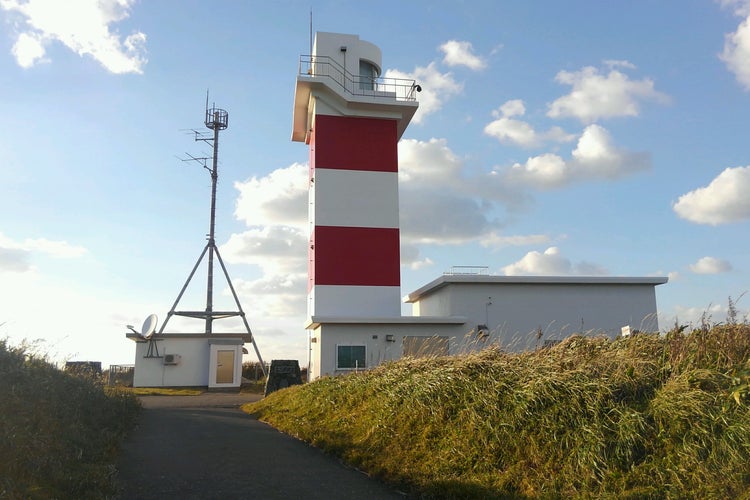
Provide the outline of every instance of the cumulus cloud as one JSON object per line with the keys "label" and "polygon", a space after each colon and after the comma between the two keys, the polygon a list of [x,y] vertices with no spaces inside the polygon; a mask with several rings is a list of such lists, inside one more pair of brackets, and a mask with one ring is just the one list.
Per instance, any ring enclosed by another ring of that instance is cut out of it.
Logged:
{"label": "cumulus cloud", "polygon": [[609,72],[605,74],[595,67],[589,66],[575,72],[561,71],[555,77],[556,82],[573,87],[571,92],[550,104],[547,115],[553,118],[573,117],[584,123],[591,123],[604,118],[608,118],[639,115],[642,101],[667,102],[668,96],[654,89],[654,83],[651,79],[631,80],[627,75],[615,68],[632,69],[634,66],[626,61],[608,61]]}
{"label": "cumulus cloud", "polygon": [[276,169],[266,176],[261,178],[255,177],[242,182],[235,182],[234,186],[239,192],[235,209],[235,217],[250,226],[261,224],[275,224],[303,228],[307,228],[307,198],[309,177],[308,166],[296,163],[284,168]]}
{"label": "cumulus cloud", "polygon": [[257,265],[268,275],[291,275],[307,272],[307,234],[298,228],[276,225],[266,225],[252,228],[244,232],[232,234],[227,242],[220,247],[221,254],[226,261],[232,263],[241,263]]}
{"label": "cumulus cloud", "polygon": [[443,63],[449,66],[465,66],[473,70],[480,70],[486,68],[486,62],[480,57],[476,56],[473,52],[473,47],[471,43],[466,41],[449,40],[440,46],[440,50],[444,53]]}
{"label": "cumulus cloud", "polygon": [[60,42],[80,56],[90,56],[111,72],[116,74],[131,73],[142,73],[146,63],[145,50],[146,35],[141,32],[134,32],[123,39],[117,32],[110,31],[111,25],[128,18],[134,0],[80,0],[75,3],[75,15],[71,15],[71,7],[68,3],[55,0],[0,0],[0,8],[18,15],[23,21],[19,26],[12,52],[20,67],[29,68],[42,61],[46,61],[46,47],[54,42]]}
{"label": "cumulus cloud", "polygon": [[273,224],[253,227],[241,233],[232,234],[226,243],[220,247],[221,254],[226,262],[256,265],[261,269],[262,276],[254,280],[240,279],[233,279],[234,287],[242,302],[248,310],[261,311],[263,316],[276,317],[285,317],[304,314],[307,277],[307,248],[308,238],[306,232],[298,228]]}
{"label": "cumulus cloud", "polygon": [[492,217],[493,210],[499,206],[519,206],[523,195],[519,190],[503,185],[500,179],[491,174],[468,175],[462,160],[451,151],[445,140],[432,138],[428,141],[403,140],[399,143],[400,185],[400,206],[402,241],[408,244],[457,244],[481,240],[491,234],[496,233],[501,229],[502,223]]}
{"label": "cumulus cloud", "polygon": [[743,9],[738,9],[737,12],[742,14],[744,19],[734,32],[726,34],[722,53],[718,56],[725,64],[730,72],[734,74],[738,82],[746,90],[750,91],[750,8],[746,2]]}
{"label": "cumulus cloud", "polygon": [[529,158],[524,164],[516,163],[502,175],[510,182],[543,189],[558,188],[576,181],[593,180],[610,180],[620,178],[651,167],[650,159],[648,154],[625,151],[615,146],[607,130],[598,125],[589,125],[584,130],[571,154],[571,158],[567,161],[556,154],[548,153]]}
{"label": "cumulus cloud", "polygon": [[673,206],[673,210],[682,218],[697,223],[715,225],[735,222],[750,219],[750,197],[746,196],[750,189],[750,166],[724,169],[708,186],[702,187],[682,195]]}
{"label": "cumulus cloud", "polygon": [[485,126],[484,133],[489,136],[494,137],[504,143],[512,143],[524,147],[532,147],[537,146],[546,141],[563,142],[568,142],[574,139],[574,135],[565,133],[562,128],[555,126],[545,132],[537,133],[529,123],[512,118],[516,116],[523,116],[526,112],[524,103],[521,99],[509,100],[491,113],[496,119]]}
{"label": "cumulus cloud", "polygon": [[606,270],[595,264],[584,262],[574,264],[567,258],[562,255],[557,247],[550,247],[542,253],[535,251],[531,251],[518,261],[502,268],[502,272],[506,275],[510,276],[515,275],[602,275],[606,274]]}
{"label": "cumulus cloud", "polygon": [[412,120],[413,123],[421,123],[427,115],[431,114],[441,109],[445,101],[458,94],[463,91],[463,84],[456,81],[451,72],[443,73],[437,69],[435,62],[431,62],[427,67],[417,67],[412,73],[391,69],[387,70],[384,76],[387,78],[395,78],[415,80],[421,87],[422,91],[419,95],[419,107]]}
{"label": "cumulus cloud", "polygon": [[733,266],[727,261],[713,257],[707,256],[700,258],[696,263],[689,265],[691,272],[698,274],[717,274],[731,271]]}

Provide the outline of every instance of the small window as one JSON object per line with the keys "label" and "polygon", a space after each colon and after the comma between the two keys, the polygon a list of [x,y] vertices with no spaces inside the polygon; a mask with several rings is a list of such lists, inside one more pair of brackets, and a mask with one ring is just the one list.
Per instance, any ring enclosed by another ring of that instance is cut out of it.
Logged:
{"label": "small window", "polygon": [[361,369],[366,368],[366,347],[363,345],[339,345],[337,348],[337,369]]}
{"label": "small window", "polygon": [[375,86],[375,82],[378,77],[378,73],[376,67],[372,64],[364,60],[360,60],[359,83],[360,89],[367,90],[374,90]]}

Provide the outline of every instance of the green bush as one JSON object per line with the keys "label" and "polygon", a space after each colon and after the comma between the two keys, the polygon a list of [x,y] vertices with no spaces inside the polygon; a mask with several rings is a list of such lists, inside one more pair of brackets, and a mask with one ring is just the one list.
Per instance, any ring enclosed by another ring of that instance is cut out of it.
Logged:
{"label": "green bush", "polygon": [[283,390],[245,408],[282,430],[340,456],[357,467],[424,497],[485,498],[527,497],[750,498],[750,409],[747,398],[750,349],[750,326],[734,324],[666,334],[641,334],[619,340],[574,336],[552,348],[511,355],[495,349],[458,357],[406,359],[350,376],[321,379],[310,384]]}
{"label": "green bush", "polygon": [[30,352],[29,346],[11,347],[4,339],[0,341],[0,498],[100,498],[115,493],[115,469],[113,462],[121,440],[134,423],[140,407],[134,396],[120,391],[105,391],[99,380],[74,375],[61,371],[43,357]]}

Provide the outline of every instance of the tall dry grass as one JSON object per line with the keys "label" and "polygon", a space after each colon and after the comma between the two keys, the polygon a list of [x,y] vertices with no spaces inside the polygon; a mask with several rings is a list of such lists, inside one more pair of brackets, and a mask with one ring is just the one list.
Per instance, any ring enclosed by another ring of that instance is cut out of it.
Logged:
{"label": "tall dry grass", "polygon": [[513,355],[493,349],[458,357],[405,359],[362,373],[322,380],[276,393],[246,408],[280,429],[338,455],[354,465],[421,496],[443,498],[566,497],[697,498],[750,498],[750,391],[748,387],[750,348],[750,326],[744,324],[700,328],[689,333],[674,331],[666,335],[642,334],[616,341],[574,336],[551,348]]}
{"label": "tall dry grass", "polygon": [[114,495],[116,486],[114,459],[121,440],[134,423],[140,408],[134,396],[120,391],[105,391],[101,382],[95,379],[76,376],[63,372],[25,345],[14,347],[0,339],[0,498],[103,498]]}

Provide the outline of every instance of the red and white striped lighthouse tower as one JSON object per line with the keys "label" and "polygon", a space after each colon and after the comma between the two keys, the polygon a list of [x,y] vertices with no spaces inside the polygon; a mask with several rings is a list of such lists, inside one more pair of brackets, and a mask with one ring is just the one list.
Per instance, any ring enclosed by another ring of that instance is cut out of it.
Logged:
{"label": "red and white striped lighthouse tower", "polygon": [[415,96],[418,86],[411,80],[381,78],[381,54],[378,47],[353,35],[318,32],[310,56],[302,56],[296,84],[292,140],[307,143],[310,151],[309,192],[309,211],[310,231],[309,252],[308,313],[309,317],[400,317],[400,252],[398,194],[398,165],[397,144],[418,106]]}

